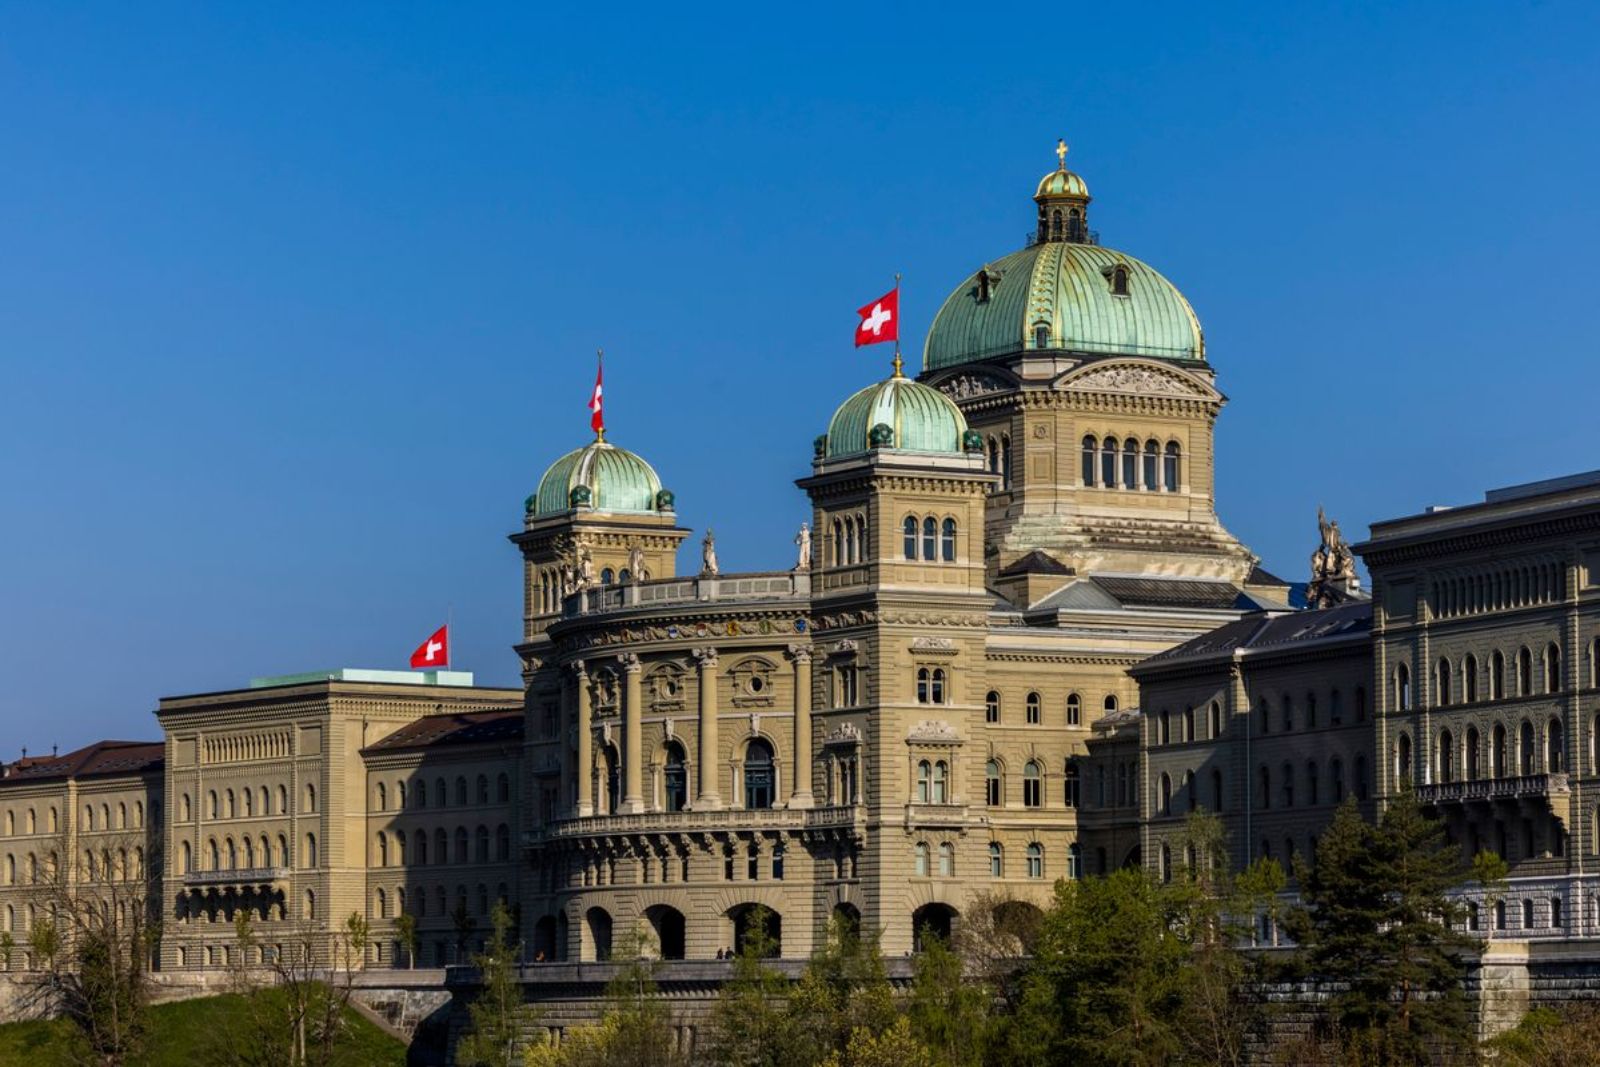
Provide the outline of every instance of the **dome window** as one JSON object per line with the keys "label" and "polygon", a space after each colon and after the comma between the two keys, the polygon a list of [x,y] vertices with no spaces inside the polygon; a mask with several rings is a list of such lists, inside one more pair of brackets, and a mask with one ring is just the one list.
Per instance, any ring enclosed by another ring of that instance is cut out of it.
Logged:
{"label": "dome window", "polygon": [[1117,264],[1105,272],[1113,296],[1129,297],[1129,272],[1125,265]]}
{"label": "dome window", "polygon": [[1049,324],[1041,322],[1036,324],[1033,329],[1034,337],[1034,347],[1037,349],[1045,349],[1049,347],[1050,335]]}

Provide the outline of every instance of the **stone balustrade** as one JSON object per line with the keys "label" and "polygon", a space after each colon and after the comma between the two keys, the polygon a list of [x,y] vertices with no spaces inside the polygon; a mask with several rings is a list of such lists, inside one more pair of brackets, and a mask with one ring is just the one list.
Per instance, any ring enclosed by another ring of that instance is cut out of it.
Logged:
{"label": "stone balustrade", "polygon": [[1567,773],[1546,773],[1505,778],[1490,778],[1422,785],[1416,789],[1418,800],[1425,804],[1457,803],[1550,798],[1567,795],[1570,790]]}
{"label": "stone balustrade", "polygon": [[666,579],[589,588],[571,594],[563,601],[562,614],[564,618],[574,618],[628,609],[699,603],[783,599],[807,600],[811,592],[809,572],[757,572],[753,573]]}
{"label": "stone balustrade", "polygon": [[278,881],[287,881],[290,877],[290,870],[285,867],[257,867],[251,868],[224,870],[191,871],[183,875],[183,882],[189,886],[260,884]]}

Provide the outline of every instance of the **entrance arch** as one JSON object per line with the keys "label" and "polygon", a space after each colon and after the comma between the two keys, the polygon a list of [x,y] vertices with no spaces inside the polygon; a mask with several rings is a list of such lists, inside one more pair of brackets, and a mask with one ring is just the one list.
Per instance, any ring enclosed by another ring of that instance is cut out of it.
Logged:
{"label": "entrance arch", "polygon": [[946,904],[936,902],[923,905],[914,912],[912,917],[913,933],[913,950],[920,953],[926,949],[928,938],[933,937],[948,945],[952,936],[957,913],[954,908]]}
{"label": "entrance arch", "polygon": [[645,916],[655,936],[660,958],[666,960],[680,960],[685,958],[686,932],[686,922],[682,913],[671,905],[659,904],[646,909]]}
{"label": "entrance arch", "polygon": [[601,907],[591,907],[585,915],[585,931],[588,937],[590,952],[586,954],[598,961],[610,960],[612,952],[612,936],[613,926],[611,916]]}
{"label": "entrance arch", "polygon": [[769,958],[778,958],[782,956],[782,918],[778,913],[758,904],[743,904],[730,909],[728,916],[733,925],[734,951],[743,954],[748,942],[756,938],[765,940],[763,955]]}

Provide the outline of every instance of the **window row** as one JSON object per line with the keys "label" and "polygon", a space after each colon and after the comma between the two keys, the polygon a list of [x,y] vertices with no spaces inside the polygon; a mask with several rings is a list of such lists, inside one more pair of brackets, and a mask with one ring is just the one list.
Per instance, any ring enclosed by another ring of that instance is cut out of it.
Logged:
{"label": "window row", "polygon": [[[1317,692],[1307,692],[1298,708],[1292,694],[1285,692],[1278,699],[1276,716],[1271,702],[1265,694],[1257,698],[1257,724],[1260,734],[1270,734],[1276,729],[1285,733],[1300,729],[1317,729],[1322,723]],[[1343,691],[1335,687],[1328,692],[1326,725],[1336,727],[1345,724],[1345,703]],[[1356,686],[1352,694],[1352,714],[1354,722],[1361,723],[1367,720],[1367,695],[1364,687]]]}
{"label": "window row", "polygon": [[[1023,766],[1021,777],[1021,799],[1024,807],[1037,808],[1044,806],[1044,763],[1037,759],[1030,759]],[[989,759],[985,766],[985,804],[990,807],[1001,807],[1007,803],[1007,792],[1004,772],[999,759]],[[1069,757],[1065,762],[1062,778],[1062,804],[1069,809],[1081,806],[1081,773],[1079,765]]]}
{"label": "window row", "polygon": [[[44,832],[55,834],[60,832],[60,820],[56,807],[52,805],[47,808],[46,826],[49,828],[45,831],[40,831],[38,814],[34,808],[28,808],[23,814],[22,822],[23,826],[22,834],[32,835]],[[18,836],[16,812],[8,809],[5,814],[5,836]]]}
{"label": "window row", "polygon": [[485,916],[490,915],[495,905],[510,907],[508,885],[499,882],[493,897],[487,884],[478,883],[475,894],[469,894],[467,885],[456,885],[453,898],[442,884],[433,888],[431,908],[427,888],[419,885],[409,894],[402,885],[389,890],[378,886],[373,891],[371,918],[386,919],[408,913],[417,918],[454,918],[459,926],[467,925],[460,921],[474,915]]}
{"label": "window row", "polygon": [[[255,870],[273,867],[292,868],[288,835],[280,834],[276,836],[276,850],[266,834],[254,839],[247,836],[236,842],[231,836],[222,839],[208,838],[202,852],[205,871]],[[190,842],[186,840],[179,843],[178,870],[182,875],[195,872],[195,852]],[[305,840],[304,867],[314,869],[317,865],[317,844],[315,834],[308,833]]]}
{"label": "window row", "polygon": [[[91,882],[123,882],[141,880],[145,876],[143,848],[137,847],[130,853],[126,848],[118,848],[115,853],[108,849],[85,851],[82,873],[85,880]],[[5,874],[8,884],[14,884],[16,871],[13,858],[8,856]]]}
{"label": "window row", "polygon": [[[1043,697],[1036,691],[1030,691],[1024,698],[1025,723],[1029,725],[1041,725],[1043,716]],[[1064,724],[1069,727],[1083,726],[1082,700],[1078,693],[1069,693],[1065,699]],[[985,696],[985,722],[997,725],[1003,721],[1002,697],[998,691],[991,690]],[[1103,710],[1107,713],[1115,712],[1119,706],[1116,695],[1107,694],[1102,702]]]}
{"label": "window row", "polygon": [[832,520],[828,563],[833,566],[853,565],[867,561],[870,557],[869,545],[865,518],[859,514],[836,517]]}
{"label": "window row", "polygon": [[909,515],[902,521],[903,555],[907,561],[944,562],[954,562],[956,558],[957,523],[953,517],[938,518],[932,516],[920,517]]}
{"label": "window row", "polygon": [[1102,439],[1087,434],[1082,440],[1082,484],[1087,487],[1115,488],[1178,492],[1181,486],[1181,446],[1175,441],[1169,441],[1164,446],[1153,438],[1142,443],[1131,437],[1121,440],[1112,435]]}
{"label": "window row", "polygon": [[[145,811],[143,801],[135,801],[133,808],[133,821],[129,823],[129,806],[124,802],[119,802],[115,810],[115,820],[113,824],[113,811],[108,803],[100,803],[98,810],[98,823],[96,819],[96,807],[92,804],[84,804],[81,830],[91,832],[117,829],[140,828],[144,826]],[[10,835],[15,833],[13,812],[7,811],[6,816],[6,833]]]}
{"label": "window row", "polygon": [[[1432,780],[1441,783],[1526,776],[1542,773],[1562,773],[1566,769],[1564,728],[1561,718],[1553,716],[1545,722],[1542,741],[1533,720],[1523,719],[1513,740],[1504,723],[1494,723],[1485,739],[1474,724],[1459,735],[1447,728],[1437,732],[1432,757]],[[1411,735],[1403,731],[1397,736],[1394,748],[1394,766],[1397,781],[1411,779],[1415,772]]]}
{"label": "window row", "polygon": [[1000,484],[992,491],[1007,491],[1012,488],[1011,467],[1011,443],[1009,435],[1003,434],[998,437],[991,434],[986,439],[987,468],[990,474],[1000,475]]}
{"label": "window row", "polygon": [[[273,793],[263,784],[257,789],[245,787],[236,792],[232,787],[223,791],[211,790],[206,794],[206,819],[215,820],[222,818],[259,817],[290,814],[287,786],[279,785],[275,791],[276,807],[272,805]],[[182,793],[179,798],[179,822],[193,821],[193,810],[189,793]],[[309,783],[305,786],[304,811],[315,812],[316,787]]]}
{"label": "window row", "polygon": [[[1536,662],[1533,652],[1526,646],[1519,649],[1509,660],[1499,649],[1490,654],[1486,670],[1482,669],[1476,655],[1468,654],[1454,665],[1449,657],[1441,656],[1435,664],[1433,676],[1433,702],[1435,706],[1476,703],[1486,694],[1488,700],[1504,700],[1509,695],[1520,697],[1561,692],[1563,681],[1560,648],[1552,641],[1546,645]],[[1410,710],[1414,703],[1409,665],[1401,661],[1395,668],[1395,707],[1400,710]]]}
{"label": "window row", "polygon": [[1554,561],[1525,564],[1483,573],[1438,578],[1432,582],[1430,588],[1430,606],[1434,617],[1452,617],[1559,602],[1565,597],[1566,568]]}
{"label": "window row", "polygon": [[[1351,774],[1347,784],[1344,760],[1337,755],[1328,761],[1325,788],[1319,763],[1315,760],[1305,761],[1302,772],[1297,774],[1294,763],[1287,761],[1281,763],[1275,775],[1270,765],[1262,764],[1257,768],[1256,805],[1257,810],[1270,810],[1274,805],[1284,808],[1295,808],[1297,801],[1302,806],[1343,803],[1348,791],[1359,801],[1366,801],[1371,793],[1366,756],[1358,753],[1352,761]],[[1158,808],[1162,814],[1170,814],[1170,803],[1164,808]],[[1219,791],[1216,810],[1222,810]],[[1189,800],[1190,809],[1195,808],[1192,795]],[[1220,791],[1219,781],[1213,784]]]}
{"label": "window row", "polygon": [[[380,832],[375,835],[372,861],[377,867],[402,866],[415,866],[476,863],[507,862],[511,860],[511,834],[509,825],[502,823],[497,826],[492,838],[487,826],[479,825],[471,835],[465,826],[456,827],[453,835],[443,828],[436,829],[431,838],[433,848],[429,849],[430,837],[426,830],[418,829],[409,837],[403,830],[392,833]],[[408,851],[408,839],[413,843]]]}
{"label": "window row", "polygon": [[[1197,718],[1195,709],[1191,705],[1179,716],[1174,716],[1168,709],[1162,709],[1157,718],[1156,743],[1162,745],[1193,742],[1202,739],[1197,730]],[[1223,732],[1222,712],[1219,702],[1211,701],[1205,714],[1206,728],[1205,739],[1219,739]]]}
{"label": "window row", "polygon": [[[1038,842],[1030,842],[1025,846],[1023,854],[1023,876],[1029,879],[1042,879],[1046,877],[1046,853],[1043,845]],[[1005,849],[1000,843],[991,841],[988,846],[989,873],[992,878],[1007,878]],[[1077,880],[1083,877],[1081,846],[1075,842],[1068,846],[1067,852],[1065,877],[1071,880]]]}
{"label": "window row", "polygon": [[[487,774],[478,774],[469,793],[468,777],[459,774],[454,781],[455,806],[485,806],[491,803],[508,804],[511,800],[511,783],[509,774],[501,771],[495,778],[491,802],[491,783]],[[429,792],[427,779],[419,777],[410,781],[395,782],[394,799],[396,810],[429,808]],[[450,807],[450,794],[445,777],[437,777],[433,793],[433,808]],[[390,792],[385,783],[379,782],[375,784],[372,802],[375,811],[389,811]]]}
{"label": "window row", "polygon": [[[955,877],[955,849],[953,843],[946,841],[939,843],[937,850],[937,877]],[[925,841],[917,841],[914,847],[914,876],[924,878],[932,876],[933,872],[930,868],[930,853],[929,844]]]}

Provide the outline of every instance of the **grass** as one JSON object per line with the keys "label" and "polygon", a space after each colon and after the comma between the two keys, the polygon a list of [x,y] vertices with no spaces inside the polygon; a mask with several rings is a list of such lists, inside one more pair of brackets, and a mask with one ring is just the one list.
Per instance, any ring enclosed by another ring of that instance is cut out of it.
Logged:
{"label": "grass", "polygon": [[[131,1062],[130,1067],[192,1067],[220,1062],[227,1042],[248,1039],[256,1024],[247,997],[229,994],[153,1006],[145,1055]],[[71,1025],[62,1019],[0,1025],[0,1065],[25,1065],[29,1067],[66,1067],[72,1062],[68,1054],[73,1035]],[[340,1067],[398,1067],[405,1063],[406,1047],[354,1011],[346,1011],[347,1028],[334,1061]],[[271,990],[254,996],[274,996]]]}

